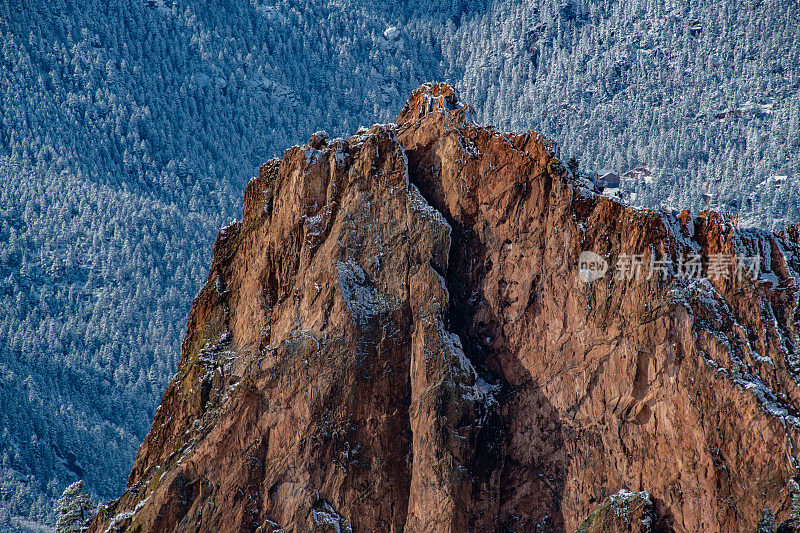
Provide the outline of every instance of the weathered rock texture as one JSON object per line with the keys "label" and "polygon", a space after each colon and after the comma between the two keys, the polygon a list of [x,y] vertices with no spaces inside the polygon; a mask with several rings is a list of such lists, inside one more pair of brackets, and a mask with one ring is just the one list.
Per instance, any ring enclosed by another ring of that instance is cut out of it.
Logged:
{"label": "weathered rock texture", "polygon": [[[509,134],[474,125],[448,85],[426,85],[414,93],[394,124],[377,126],[343,141],[320,134],[265,165],[245,190],[243,220],[219,232],[208,279],[191,310],[178,373],[169,386],[130,475],[128,492],[101,512],[92,530],[174,531],[573,531],[622,489],[649,492],[649,501],[630,531],[753,531],[768,506],[779,523],[790,517],[798,451],[798,255],[797,232],[782,237],[737,228],[712,212],[692,217],[630,208],[595,193],[590,185],[564,171],[550,143],[535,133]],[[688,253],[700,253],[706,265],[715,254],[759,254],[766,259],[756,279],[693,280],[647,276],[650,252],[676,260]],[[612,272],[588,285],[578,278],[578,255],[592,249],[612,263],[625,254],[647,254],[641,278],[615,279]]]}
{"label": "weathered rock texture", "polygon": [[654,508],[652,500],[647,492],[631,492],[623,489],[618,493],[605,498],[600,505],[578,528],[577,533],[609,533],[614,532],[647,533],[658,528],[668,529],[670,525],[658,523],[664,518],[658,516]]}

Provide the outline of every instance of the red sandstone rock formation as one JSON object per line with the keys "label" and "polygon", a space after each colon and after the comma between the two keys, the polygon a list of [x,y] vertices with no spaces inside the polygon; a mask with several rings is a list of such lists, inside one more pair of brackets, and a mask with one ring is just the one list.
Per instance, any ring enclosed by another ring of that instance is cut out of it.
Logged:
{"label": "red sandstone rock formation", "polygon": [[[448,85],[428,85],[416,90],[394,124],[379,126],[345,140],[319,135],[265,165],[245,190],[243,220],[219,232],[208,281],[192,305],[180,365],[136,458],[125,495],[102,510],[91,530],[174,531],[576,531],[753,531],[767,506],[781,523],[792,515],[798,452],[798,270],[797,230],[784,237],[738,228],[711,212],[696,217],[635,209],[596,194],[591,184],[569,174],[555,157],[553,144],[534,133],[510,134],[475,125]],[[688,279],[649,274],[651,252],[676,264],[688,254],[697,254],[707,272],[717,256],[762,256],[755,278]],[[634,254],[646,254],[640,275],[621,278],[612,270],[588,284],[579,277],[578,258],[587,249],[612,265]],[[639,491],[630,510],[614,507],[626,490]]]}

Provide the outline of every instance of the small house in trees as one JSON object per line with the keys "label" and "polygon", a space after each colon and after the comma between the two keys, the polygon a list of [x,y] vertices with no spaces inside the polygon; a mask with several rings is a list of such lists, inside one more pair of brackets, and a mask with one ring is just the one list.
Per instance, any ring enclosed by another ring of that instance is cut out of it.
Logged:
{"label": "small house in trees", "polygon": [[618,188],[620,185],[620,176],[612,171],[608,171],[597,177],[596,181],[597,187],[612,188]]}

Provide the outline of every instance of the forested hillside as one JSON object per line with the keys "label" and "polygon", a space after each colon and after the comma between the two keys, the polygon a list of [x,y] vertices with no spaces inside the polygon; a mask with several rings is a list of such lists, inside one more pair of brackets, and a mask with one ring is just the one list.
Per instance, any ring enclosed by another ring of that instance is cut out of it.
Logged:
{"label": "forested hillside", "polygon": [[641,166],[650,169],[652,177],[624,182],[620,195],[634,205],[698,209],[708,207],[740,215],[740,223],[777,229],[800,218],[800,159],[792,155],[800,148],[800,3],[790,0],[701,1],[675,0],[567,0],[563,2],[503,0],[454,31],[444,48],[447,65],[452,65],[465,98],[479,103],[480,119],[518,130],[534,127],[559,141],[564,159],[576,157],[585,173],[608,169],[621,173]]}
{"label": "forested hillside", "polygon": [[204,280],[216,231],[237,216],[243,187],[264,161],[324,128],[333,136],[354,132],[359,126],[392,119],[412,89],[427,80],[450,80],[477,109],[480,120],[519,130],[534,128],[558,140],[564,160],[575,156],[584,172],[648,167],[654,177],[624,181],[619,195],[635,204],[699,208],[707,203],[741,214],[741,221],[774,227],[800,219],[796,151],[800,141],[798,5],[791,0],[726,2],[455,0],[450,2],[261,0],[208,3],[191,0],[11,0],[0,4],[0,286],[4,307],[0,319],[0,527],[20,528],[21,520],[53,523],[52,502],[68,484],[82,478],[95,500],[106,500],[121,492],[134,455],[175,366],[189,304]]}
{"label": "forested hillside", "polygon": [[204,278],[217,230],[236,215],[244,185],[262,162],[323,127],[334,133],[356,130],[362,121],[388,120],[405,94],[424,80],[438,76],[440,64],[433,42],[435,11],[416,24],[419,39],[410,52],[402,47],[409,37],[384,38],[388,14],[376,3],[343,10],[335,5],[284,3],[279,8],[239,1],[210,4],[202,2],[74,1],[12,2],[0,3],[0,97],[3,111],[0,123],[0,287],[5,309],[0,315],[0,524],[10,525],[16,515],[45,521],[53,499],[71,482],[81,477],[97,499],[109,499],[124,489],[126,473],[176,363],[187,311]]}

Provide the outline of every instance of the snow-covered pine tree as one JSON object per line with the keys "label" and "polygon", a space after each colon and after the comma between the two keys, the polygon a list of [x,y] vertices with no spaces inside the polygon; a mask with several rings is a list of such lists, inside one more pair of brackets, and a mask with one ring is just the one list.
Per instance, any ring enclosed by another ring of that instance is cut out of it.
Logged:
{"label": "snow-covered pine tree", "polygon": [[85,530],[88,521],[93,518],[95,506],[88,495],[83,491],[84,485],[84,481],[80,480],[73,483],[66,488],[56,503],[56,516],[55,533],[78,533]]}

